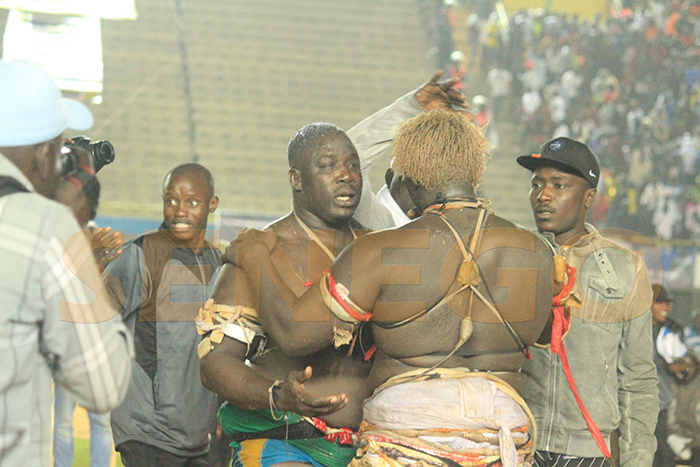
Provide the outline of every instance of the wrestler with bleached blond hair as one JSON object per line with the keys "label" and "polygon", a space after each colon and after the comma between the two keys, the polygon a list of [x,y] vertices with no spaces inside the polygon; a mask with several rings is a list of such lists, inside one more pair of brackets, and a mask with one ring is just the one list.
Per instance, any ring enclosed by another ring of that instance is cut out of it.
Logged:
{"label": "wrestler with bleached blond hair", "polygon": [[[377,347],[369,385],[377,389],[364,405],[360,434],[363,457],[353,462],[365,466],[398,466],[421,462],[428,466],[455,462],[462,465],[486,465],[499,461],[506,467],[528,465],[534,446],[535,429],[529,411],[518,394],[520,383],[519,370],[548,320],[552,304],[552,255],[545,243],[531,232],[518,227],[493,213],[487,200],[476,198],[475,189],[481,184],[490,145],[481,131],[459,113],[434,109],[411,119],[399,127],[394,143],[393,172],[406,178],[406,185],[420,217],[403,227],[366,234],[344,249],[329,272],[297,299],[277,284],[287,303],[293,303],[286,323],[288,333],[307,331],[292,351],[296,354],[312,353],[357,332],[362,322],[369,322]],[[308,332],[307,322],[315,321],[314,332]]]}

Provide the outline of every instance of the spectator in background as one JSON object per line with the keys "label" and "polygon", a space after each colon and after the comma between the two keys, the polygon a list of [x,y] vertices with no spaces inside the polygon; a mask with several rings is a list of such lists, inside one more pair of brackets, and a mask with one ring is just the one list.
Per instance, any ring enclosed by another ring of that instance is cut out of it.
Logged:
{"label": "spectator in background", "polygon": [[695,354],[700,356],[700,309],[695,309],[691,315],[692,319],[689,325],[684,328],[684,332],[685,340],[686,345],[694,350]]}
{"label": "spectator in background", "polygon": [[[601,227],[619,227],[634,230],[645,235],[656,235],[650,221],[656,215],[658,235],[673,239],[700,237],[700,195],[693,187],[700,172],[697,136],[700,132],[700,68],[696,64],[700,51],[700,5],[695,1],[678,1],[646,0],[613,12],[610,18],[590,20],[541,10],[511,12],[508,31],[499,30],[499,20],[491,2],[479,2],[479,16],[474,16],[473,23],[482,25],[482,42],[489,36],[493,43],[484,58],[483,80],[494,65],[494,57],[501,57],[502,67],[518,77],[506,102],[514,108],[522,103],[523,121],[518,127],[523,146],[534,147],[558,135],[565,135],[590,144],[617,183],[600,192],[610,201],[610,206],[596,222]],[[667,186],[661,198],[646,199],[644,203],[639,202],[648,184],[657,182],[657,178]],[[544,88],[550,85],[555,91],[547,96]],[[493,100],[494,112],[502,113]],[[494,128],[501,123],[495,114]],[[564,98],[563,107],[557,96]]]}
{"label": "spectator in background", "polygon": [[669,410],[669,429],[668,444],[682,461],[675,465],[682,465],[694,467],[700,467],[700,378],[696,375],[685,384],[676,386],[675,396]]}
{"label": "spectator in background", "polygon": [[507,105],[511,92],[511,86],[513,78],[513,74],[504,68],[498,67],[490,70],[487,75],[486,79],[491,89],[491,96],[493,115],[496,122],[500,122],[503,111],[510,116],[510,110]]}
{"label": "spectator in background", "polygon": [[698,374],[700,343],[700,310],[695,310],[692,314],[692,321],[685,329],[685,342],[688,347],[689,362],[692,370],[684,380],[675,385],[674,398],[669,408],[668,431],[668,443],[676,455],[683,460],[682,464],[694,467],[700,467],[700,380]]}
{"label": "spectator in background", "polygon": [[464,65],[465,57],[463,53],[459,50],[455,50],[450,56],[451,64],[450,62],[449,74],[451,79],[455,80],[454,89],[460,91],[464,88],[464,84],[466,76],[466,69]]}
{"label": "spectator in background", "polygon": [[673,397],[673,390],[674,374],[681,374],[689,370],[689,363],[685,360],[687,349],[682,339],[682,328],[672,320],[668,318],[673,308],[673,300],[666,290],[659,284],[654,284],[652,288],[654,292],[655,300],[652,306],[653,337],[654,341],[654,362],[657,368],[659,400],[659,414],[655,434],[657,441],[657,449],[654,459],[653,467],[675,467],[674,454],[667,441],[668,435],[668,413]]}
{"label": "spectator in background", "polygon": [[61,386],[84,407],[100,414],[119,405],[127,391],[131,370],[132,342],[122,321],[111,308],[88,245],[69,209],[53,200],[59,181],[59,157],[64,129],[87,130],[92,124],[92,116],[86,106],[61,97],[60,91],[49,74],[38,66],[24,61],[0,62],[0,175],[3,195],[0,201],[0,265],[0,295],[3,305],[0,312],[3,348],[2,385],[0,392],[0,417],[1,422],[0,464],[7,467],[45,467],[50,466],[52,385]]}
{"label": "spectator in background", "polygon": [[469,49],[468,67],[472,68],[475,66],[479,51],[479,41],[481,33],[481,19],[477,13],[471,13],[468,18],[465,24],[466,26]]}
{"label": "spectator in background", "polygon": [[454,0],[443,0],[442,4],[437,13],[435,33],[434,44],[435,42],[437,64],[438,68],[445,70],[449,69],[451,62],[450,57],[454,50],[453,30],[454,22],[454,13],[453,8]]}

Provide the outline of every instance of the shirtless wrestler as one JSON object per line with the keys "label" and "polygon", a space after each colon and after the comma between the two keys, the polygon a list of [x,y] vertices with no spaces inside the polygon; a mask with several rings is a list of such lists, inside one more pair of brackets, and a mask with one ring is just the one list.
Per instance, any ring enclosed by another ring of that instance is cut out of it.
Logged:
{"label": "shirtless wrestler", "polygon": [[[272,406],[280,410],[312,417],[320,417],[331,426],[357,427],[361,419],[360,404],[368,393],[367,376],[370,365],[359,358],[348,356],[348,346],[338,351],[331,346],[300,358],[287,351],[299,339],[303,339],[307,329],[289,337],[279,333],[276,328],[267,329],[266,315],[274,314],[280,295],[263,282],[259,263],[245,269],[235,267],[237,256],[246,254],[246,234],[229,247],[223,259],[225,263],[212,295],[216,305],[209,304],[208,318],[213,325],[212,314],[230,323],[215,337],[215,332],[203,343],[202,378],[207,386],[238,407],[269,412]],[[274,265],[267,269],[280,270],[285,285],[297,296],[305,292],[304,282],[316,282],[331,266],[334,255],[353,239],[359,224],[349,219],[359,202],[363,184],[357,178],[359,167],[354,147],[340,129],[326,124],[306,126],[293,137],[289,146],[290,181],[293,191],[294,211],[262,231],[249,231],[248,234],[267,233],[281,248],[267,259]],[[452,89],[453,80],[438,83],[439,72],[431,80],[412,93],[420,108],[463,106],[464,96]],[[374,150],[386,140],[389,127],[400,124],[400,114],[383,110],[359,124],[353,134],[362,141],[363,151]],[[264,460],[267,465],[290,460],[313,463],[314,459],[267,456]],[[270,454],[275,443],[271,441],[263,450]],[[314,378],[307,381],[311,374],[308,365],[313,366]],[[330,397],[316,397],[315,394],[338,394]],[[246,455],[246,450],[240,449],[239,458]],[[250,367],[243,364],[246,358],[251,361]],[[290,437],[285,427],[284,437]]]}
{"label": "shirtless wrestler", "polygon": [[[481,131],[457,113],[438,110],[419,115],[401,126],[395,138],[393,170],[407,179],[407,188],[422,217],[400,228],[370,233],[347,247],[334,262],[332,270],[296,300],[274,272],[269,276],[286,302],[293,305],[288,315],[278,314],[279,323],[266,323],[271,328],[279,324],[291,335],[303,331],[305,336],[286,352],[301,354],[325,348],[338,336],[340,328],[354,331],[358,323],[371,320],[372,332],[378,348],[370,377],[370,387],[380,387],[365,405],[361,432],[366,443],[363,461],[371,465],[380,458],[409,463],[419,460],[440,464],[446,457],[458,462],[482,462],[501,459],[504,465],[521,465],[533,447],[531,417],[517,391],[520,385],[519,370],[549,317],[552,303],[552,256],[546,244],[531,232],[518,228],[489,210],[487,201],[475,198],[475,188],[480,185],[488,153],[488,143]],[[248,250],[259,252],[245,257],[244,261],[259,261],[265,254],[262,248]],[[267,238],[266,248],[273,253],[280,247]],[[434,440],[446,439],[449,447]]]}
{"label": "shirtless wrestler", "polygon": [[[224,255],[224,265],[214,287],[212,298],[216,304],[208,307],[213,314],[212,325],[226,320],[225,325],[204,339],[201,348],[201,374],[204,385],[235,406],[269,415],[273,404],[276,409],[312,416],[326,415],[343,407],[349,399],[339,388],[362,388],[354,380],[365,381],[369,366],[362,361],[352,357],[342,358],[348,351],[320,352],[302,359],[289,356],[279,350],[279,344],[265,334],[257,314],[258,309],[265,306],[265,297],[259,293],[259,277],[236,268],[230,260],[238,256],[239,245],[234,241]],[[304,282],[317,280],[323,270],[330,267],[335,254],[354,239],[361,226],[351,218],[360,197],[362,186],[359,158],[353,145],[343,130],[329,123],[314,123],[301,128],[291,139],[288,147],[289,179],[293,194],[293,212],[269,225],[266,230],[274,233],[282,247],[273,258],[289,288],[298,294],[304,292]],[[302,385],[311,375],[305,368],[311,364],[316,376],[304,385],[317,394],[339,394],[331,397],[316,398],[305,392]],[[326,419],[332,426],[347,426],[342,408],[335,418]],[[244,456],[251,441],[242,441],[235,455]],[[323,376],[340,373],[348,377],[328,379]],[[288,460],[312,463],[310,459],[293,457]],[[245,365],[246,358],[250,361],[251,367]],[[257,268],[257,275],[265,273]]]}

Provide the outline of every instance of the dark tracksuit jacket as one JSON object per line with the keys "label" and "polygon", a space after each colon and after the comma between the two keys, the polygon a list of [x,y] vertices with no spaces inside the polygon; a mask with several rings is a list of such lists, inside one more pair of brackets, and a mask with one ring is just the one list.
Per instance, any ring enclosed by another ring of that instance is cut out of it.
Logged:
{"label": "dark tracksuit jacket", "polygon": [[182,247],[162,225],[158,231],[145,234],[125,244],[124,252],[108,266],[104,274],[105,283],[114,306],[120,310],[126,325],[134,335],[135,353],[131,383],[125,401],[110,414],[115,447],[129,441],[139,441],[184,457],[196,457],[207,452],[209,445],[209,433],[216,425],[217,396],[203,387],[200,379],[197,346],[200,340],[194,321],[199,309],[210,296],[215,273],[220,264],[220,252],[207,243],[197,256],[190,249]]}

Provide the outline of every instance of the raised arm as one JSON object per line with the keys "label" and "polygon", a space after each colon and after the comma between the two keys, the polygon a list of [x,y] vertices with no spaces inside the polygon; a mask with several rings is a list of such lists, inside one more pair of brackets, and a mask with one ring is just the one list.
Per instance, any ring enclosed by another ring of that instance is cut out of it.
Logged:
{"label": "raised arm", "polygon": [[354,214],[355,219],[367,228],[380,229],[394,226],[391,214],[386,207],[379,203],[372,189],[369,174],[374,162],[391,150],[396,128],[405,121],[417,115],[423,110],[431,110],[437,108],[467,108],[466,97],[453,87],[458,81],[457,77],[441,82],[437,82],[444,73],[439,69],[428,82],[398,99],[393,103],[368,117],[349,130],[347,134],[357,149],[360,159],[363,181],[361,201]]}

